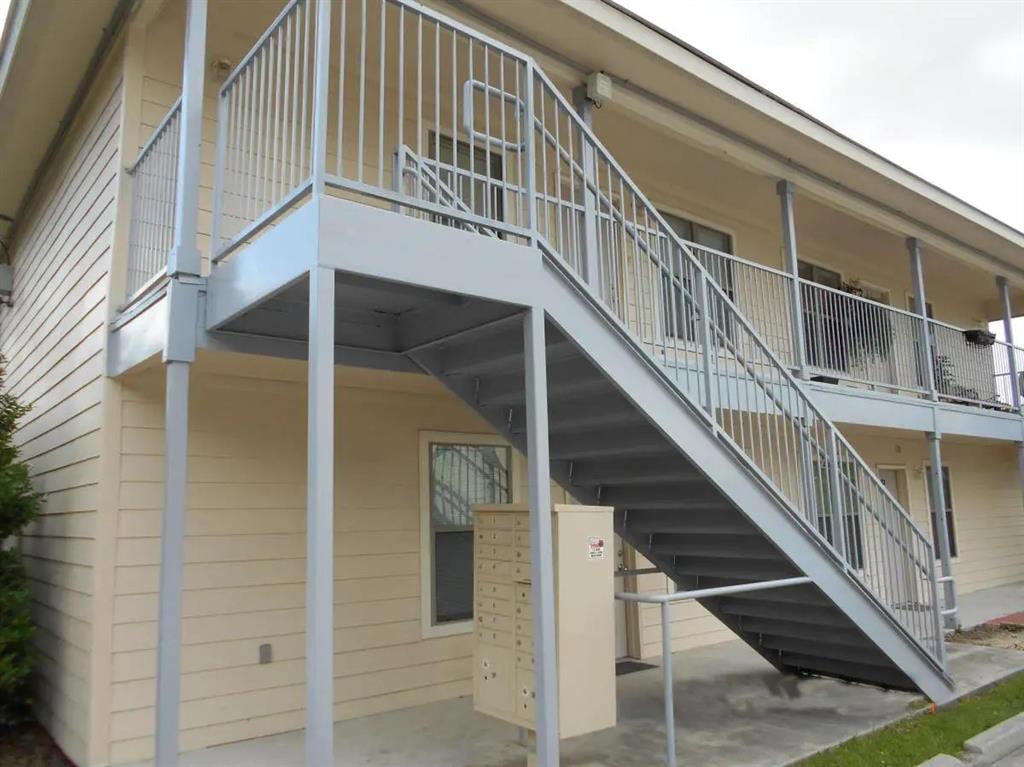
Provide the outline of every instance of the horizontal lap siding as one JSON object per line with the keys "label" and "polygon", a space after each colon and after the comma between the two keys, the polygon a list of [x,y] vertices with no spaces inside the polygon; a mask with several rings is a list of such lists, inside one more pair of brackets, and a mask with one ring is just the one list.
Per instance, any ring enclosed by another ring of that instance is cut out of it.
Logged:
{"label": "horizontal lap siding", "polygon": [[[182,747],[187,749],[299,728],[304,725],[305,481],[305,388],[302,365],[283,364],[290,380],[254,379],[205,372],[201,360],[192,387],[183,634]],[[486,426],[434,382],[419,376],[340,370],[337,404],[337,461],[335,533],[335,717],[346,718],[470,693],[470,635],[422,640],[420,620],[419,485],[419,430],[487,432]],[[122,409],[122,455],[113,630],[112,763],[151,756],[152,745],[163,434],[163,378],[157,370],[126,381]],[[258,646],[272,643],[273,663],[258,665]]]}
{"label": "horizontal lap siding", "polygon": [[11,253],[15,272],[14,305],[0,314],[0,351],[6,359],[7,388],[33,409],[23,420],[17,438],[23,456],[30,464],[34,485],[46,495],[41,517],[27,529],[21,547],[29,573],[39,664],[36,710],[41,721],[72,760],[86,762],[89,718],[89,669],[92,638],[94,539],[98,504],[100,411],[107,279],[111,255],[118,161],[121,84],[114,76],[103,76],[90,96],[21,225]]}
{"label": "horizontal lap siding", "polygon": [[[943,463],[950,468],[954,527],[959,554],[954,561],[954,574],[959,594],[1024,580],[1024,505],[1015,448],[1011,443],[972,441],[956,441],[946,437],[941,444]],[[879,465],[904,467],[907,471],[910,511],[915,522],[926,535],[930,536],[930,523],[924,467],[930,460],[927,442],[920,437],[906,438],[857,429],[849,435],[852,443],[874,469]]]}

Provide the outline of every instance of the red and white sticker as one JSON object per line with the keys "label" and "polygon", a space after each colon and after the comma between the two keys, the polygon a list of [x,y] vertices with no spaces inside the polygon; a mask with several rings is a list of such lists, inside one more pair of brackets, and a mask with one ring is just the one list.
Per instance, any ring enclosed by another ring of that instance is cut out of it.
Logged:
{"label": "red and white sticker", "polygon": [[592,536],[588,540],[588,559],[604,559],[606,555],[606,541],[604,537]]}

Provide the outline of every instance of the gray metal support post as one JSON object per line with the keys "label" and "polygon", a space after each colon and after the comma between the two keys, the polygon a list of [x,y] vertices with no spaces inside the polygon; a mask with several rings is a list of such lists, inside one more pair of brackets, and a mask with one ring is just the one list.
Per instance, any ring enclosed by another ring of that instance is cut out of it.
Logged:
{"label": "gray metal support post", "polygon": [[1012,321],[1012,308],[1008,283],[1005,277],[999,276],[996,281],[999,293],[1005,342],[1008,344],[1007,355],[1008,372],[1010,379],[1011,400],[1015,410],[1020,411],[1021,404],[1020,393],[1020,385],[1016,361]]}
{"label": "gray metal support post", "polygon": [[662,654],[664,706],[666,735],[666,763],[668,767],[676,767],[675,723],[672,655],[670,602],[666,601],[661,603]]}
{"label": "gray metal support post", "polygon": [[195,355],[198,315],[198,299],[201,258],[197,245],[198,200],[207,14],[207,0],[187,0],[180,138],[177,173],[173,246],[167,261],[166,272],[170,279],[167,294],[167,325],[163,354],[166,372],[164,481],[158,626],[155,743],[155,764],[159,767],[173,767],[178,763],[181,653],[181,630],[184,542],[186,515],[188,432],[190,365]]}
{"label": "gray metal support post", "polygon": [[558,695],[554,598],[547,385],[545,329],[545,315],[542,308],[535,307],[527,310],[524,317],[525,370],[530,527],[531,547],[533,554],[531,566],[532,600],[535,607],[534,635],[535,653],[536,726],[536,754],[539,767],[557,767],[559,759]]}
{"label": "gray metal support post", "polygon": [[[583,265],[585,281],[599,293],[600,268],[598,224],[598,199],[596,191],[598,184],[597,169],[595,164],[596,154],[593,147],[586,136],[581,135],[581,149],[585,188],[583,197],[584,211],[584,241]],[[587,98],[585,86],[578,86],[572,93],[575,110],[589,129],[593,127],[593,102]]]}
{"label": "gray metal support post", "polygon": [[535,108],[535,73],[533,60],[529,58],[525,66],[526,72],[525,95],[526,100],[525,111],[526,118],[525,139],[525,177],[527,206],[526,213],[526,226],[529,232],[530,246],[536,246],[537,242],[538,197],[536,164],[537,160],[537,145],[536,139],[537,129],[534,122]]}
{"label": "gray metal support post", "polygon": [[335,287],[333,270],[317,266],[310,270],[309,306],[307,473],[306,672],[306,759],[309,766],[334,765],[333,734],[334,675],[333,670],[333,563],[334,505],[334,379]]}
{"label": "gray metal support post", "polygon": [[780,180],[777,185],[781,206],[783,243],[786,262],[785,269],[791,276],[790,282],[791,288],[791,326],[793,350],[793,363],[800,378],[807,379],[808,375],[806,356],[806,343],[804,331],[804,316],[798,266],[799,259],[798,255],[795,224],[794,189],[792,182],[785,180]]}
{"label": "gray metal support post", "polygon": [[915,312],[921,317],[920,334],[918,345],[920,365],[923,378],[922,382],[931,400],[936,401],[938,398],[933,361],[932,336],[927,315],[927,297],[925,291],[920,243],[916,238],[907,238],[907,246],[910,259],[912,286],[915,305]]}
{"label": "gray metal support post", "polygon": [[[946,516],[946,502],[942,471],[941,436],[938,432],[928,432],[927,436],[930,452],[930,464],[928,469],[930,476],[930,502],[931,510],[935,517],[935,526],[940,567],[942,578],[952,579],[951,551],[949,545],[949,534]],[[945,609],[950,610],[957,608],[954,584],[950,579],[943,583]],[[947,629],[955,629],[959,620],[955,614],[945,616],[944,624]]]}
{"label": "gray metal support post", "polygon": [[167,361],[166,366],[164,489],[164,506],[162,522],[157,663],[157,717],[155,737],[155,762],[158,767],[172,767],[177,764],[179,727],[183,564],[187,479],[187,447],[190,365],[188,361]]}
{"label": "gray metal support post", "polygon": [[844,563],[844,568],[850,566],[850,553],[847,549],[846,541],[844,495],[842,483],[843,479],[839,464],[836,431],[829,431],[828,454],[829,484],[830,490],[829,503],[832,513],[833,535],[832,543]]}
{"label": "gray metal support post", "polygon": [[188,0],[187,6],[178,162],[173,246],[168,256],[166,271],[169,277],[181,274],[198,276],[201,272],[201,257],[197,246],[199,177],[202,142],[202,116],[206,42],[207,0]]}

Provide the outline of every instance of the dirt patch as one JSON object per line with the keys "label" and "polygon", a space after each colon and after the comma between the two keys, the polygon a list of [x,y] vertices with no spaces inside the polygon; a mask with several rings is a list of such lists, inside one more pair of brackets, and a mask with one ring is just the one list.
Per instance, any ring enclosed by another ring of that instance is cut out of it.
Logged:
{"label": "dirt patch", "polygon": [[989,623],[967,630],[958,630],[949,636],[951,641],[1020,651],[1024,651],[1024,625],[1012,623],[1005,623],[999,624]]}
{"label": "dirt patch", "polygon": [[35,723],[9,729],[0,729],[0,767],[73,767],[72,763],[66,759],[43,728]]}

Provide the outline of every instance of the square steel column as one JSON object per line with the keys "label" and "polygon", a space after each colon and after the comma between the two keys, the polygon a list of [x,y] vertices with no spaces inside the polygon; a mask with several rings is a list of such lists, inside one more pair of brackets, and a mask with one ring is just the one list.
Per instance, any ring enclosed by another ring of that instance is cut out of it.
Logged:
{"label": "square steel column", "polygon": [[184,544],[187,501],[187,460],[190,366],[195,356],[201,259],[197,246],[198,197],[207,19],[207,0],[188,0],[183,62],[183,78],[173,246],[167,257],[167,326],[163,353],[166,375],[165,416],[164,497],[162,524],[155,711],[155,764],[159,767],[173,767],[178,763],[180,700],[181,632]]}
{"label": "square steel column", "polygon": [[534,630],[536,693],[536,736],[537,762],[540,767],[557,767],[559,760],[558,694],[551,510],[545,323],[545,314],[542,308],[530,308],[524,314],[524,334],[530,530],[532,555],[531,569],[532,587],[531,595],[535,610]]}
{"label": "square steel column", "polygon": [[915,238],[908,238],[906,243],[910,259],[912,286],[915,304],[915,313],[921,317],[919,347],[919,358],[922,371],[922,383],[928,393],[930,399],[935,402],[938,398],[933,359],[932,336],[927,315],[927,300],[923,276],[923,266],[919,241]]}
{"label": "square steel column", "polygon": [[168,257],[166,268],[168,276],[183,274],[198,276],[201,272],[201,257],[197,246],[199,181],[202,140],[202,117],[205,71],[207,0],[188,0],[187,8],[181,108],[173,248]]}
{"label": "square steel column", "polygon": [[780,180],[777,185],[781,206],[783,243],[786,261],[785,268],[790,274],[791,294],[790,308],[793,351],[793,363],[800,378],[807,379],[808,375],[806,356],[806,343],[804,331],[804,314],[802,304],[802,296],[798,265],[799,261],[795,228],[794,187],[791,181]]}
{"label": "square steel column", "polygon": [[[937,543],[941,575],[947,579],[952,579],[951,553],[949,545],[949,536],[946,515],[946,502],[942,468],[941,443],[941,434],[930,431],[927,435],[930,451],[930,465],[928,470],[930,475],[930,499],[931,511],[935,514]],[[945,609],[957,608],[954,584],[951,580],[944,580],[943,586]],[[946,615],[943,622],[946,629],[956,629],[958,622],[957,614]]]}
{"label": "square steel column", "polygon": [[311,767],[334,764],[333,741],[333,707],[334,703],[333,642],[334,430],[334,395],[335,280],[333,270],[314,266],[309,276],[307,500],[306,665],[306,763]]}

